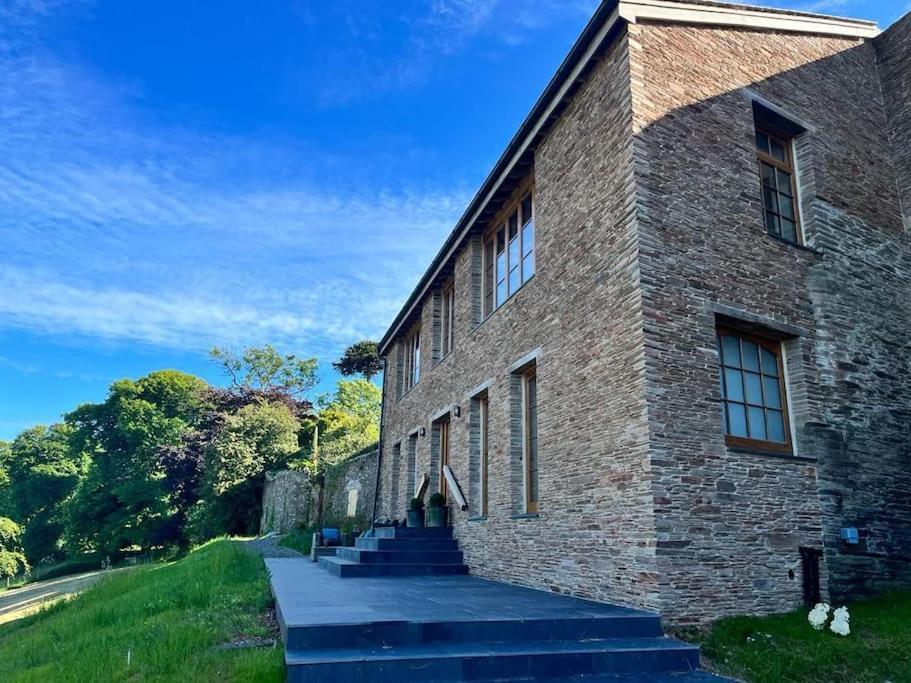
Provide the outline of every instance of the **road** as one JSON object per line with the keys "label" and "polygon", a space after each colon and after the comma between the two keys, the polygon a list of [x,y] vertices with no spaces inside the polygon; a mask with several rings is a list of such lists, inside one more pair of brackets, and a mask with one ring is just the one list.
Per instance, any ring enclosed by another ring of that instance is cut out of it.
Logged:
{"label": "road", "polygon": [[23,587],[0,592],[0,625],[21,618],[38,610],[42,607],[79,592],[91,585],[107,573],[106,571],[97,570],[90,572],[27,584]]}

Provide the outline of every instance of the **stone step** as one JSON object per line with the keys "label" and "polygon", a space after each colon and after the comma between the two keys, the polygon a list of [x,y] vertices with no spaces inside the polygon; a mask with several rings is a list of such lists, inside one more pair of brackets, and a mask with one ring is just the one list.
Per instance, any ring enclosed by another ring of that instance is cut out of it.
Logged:
{"label": "stone step", "polygon": [[336,555],[343,559],[366,564],[463,564],[463,553],[457,550],[449,551],[419,550],[371,550],[354,547],[339,548]]}
{"label": "stone step", "polygon": [[420,539],[449,539],[453,538],[453,534],[452,527],[376,527],[373,531],[372,538],[397,538]]}
{"label": "stone step", "polygon": [[503,643],[439,644],[369,649],[286,650],[285,659],[289,681],[315,683],[343,683],[347,681],[395,681],[401,683],[412,681],[490,681],[542,680],[585,674],[657,674],[692,671],[698,668],[699,659],[698,648],[669,638],[618,639]]}
{"label": "stone step", "polygon": [[[702,671],[692,671],[690,672],[680,672],[645,674],[579,674],[549,679],[549,683],[736,683],[736,681]],[[519,679],[513,679],[513,683],[541,680],[535,677],[528,677]]]}
{"label": "stone step", "polygon": [[382,648],[394,646],[466,643],[498,643],[528,641],[581,641],[594,639],[659,637],[663,634],[658,614],[638,612],[615,615],[556,618],[418,622],[410,621],[395,621],[297,626],[288,626],[285,635],[286,647],[290,650],[300,650],[342,648]]}
{"label": "stone step", "polygon": [[460,564],[442,564],[410,563],[389,564],[379,563],[360,563],[337,557],[323,557],[319,559],[319,566],[340,578],[389,577],[443,575],[459,575],[468,573],[468,565]]}
{"label": "stone step", "polygon": [[370,550],[420,550],[443,551],[455,551],[459,549],[457,540],[451,538],[445,539],[388,538],[380,538],[358,537],[356,541],[355,547]]}

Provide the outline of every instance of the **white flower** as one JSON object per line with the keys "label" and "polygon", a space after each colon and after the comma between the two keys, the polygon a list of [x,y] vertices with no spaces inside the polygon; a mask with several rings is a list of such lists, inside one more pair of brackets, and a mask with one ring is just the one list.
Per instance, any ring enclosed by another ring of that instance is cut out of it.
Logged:
{"label": "white flower", "polygon": [[824,626],[827,620],[831,607],[825,603],[817,603],[808,615],[808,620],[812,627],[817,630],[821,630]]}
{"label": "white flower", "polygon": [[846,607],[835,609],[833,619],[830,625],[830,629],[832,632],[842,636],[848,636],[850,633],[850,628],[849,624],[850,616]]}

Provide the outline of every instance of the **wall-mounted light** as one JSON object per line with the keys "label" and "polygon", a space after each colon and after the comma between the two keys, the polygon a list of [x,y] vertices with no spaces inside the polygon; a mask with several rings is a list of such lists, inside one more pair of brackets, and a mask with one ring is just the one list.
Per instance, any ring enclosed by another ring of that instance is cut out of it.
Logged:
{"label": "wall-mounted light", "polygon": [[424,437],[426,434],[426,429],[423,427],[421,427],[419,433],[421,437]]}
{"label": "wall-mounted light", "polygon": [[460,417],[461,415],[461,409],[459,405],[454,405],[452,411],[454,416],[456,417]]}

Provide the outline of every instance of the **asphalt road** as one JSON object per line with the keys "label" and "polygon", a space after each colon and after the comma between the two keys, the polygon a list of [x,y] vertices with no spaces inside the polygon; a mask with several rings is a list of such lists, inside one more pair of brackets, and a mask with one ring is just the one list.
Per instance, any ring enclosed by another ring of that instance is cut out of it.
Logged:
{"label": "asphalt road", "polygon": [[0,592],[0,624],[10,622],[28,615],[47,605],[83,590],[99,579],[108,572],[100,570],[27,584],[23,587]]}

